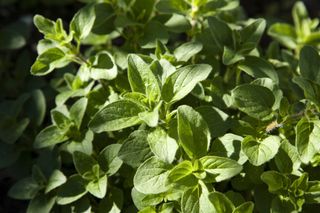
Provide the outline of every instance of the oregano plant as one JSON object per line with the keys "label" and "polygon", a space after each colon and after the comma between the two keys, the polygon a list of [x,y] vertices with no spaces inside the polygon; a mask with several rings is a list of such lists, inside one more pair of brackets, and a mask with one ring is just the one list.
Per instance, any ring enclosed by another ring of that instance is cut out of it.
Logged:
{"label": "oregano plant", "polygon": [[35,48],[38,55],[33,62],[28,64],[29,76],[52,89],[45,90],[43,86],[21,94],[16,99],[0,102],[0,145],[3,153],[0,168],[10,169],[28,159],[25,174],[17,176],[8,193],[9,197],[20,200],[28,200],[25,211],[29,213],[69,212],[188,213],[271,213],[317,212],[320,208],[320,54],[320,36],[319,19],[310,17],[306,6],[299,0],[292,7],[292,23],[279,22],[268,19],[247,17],[238,0],[116,0],[94,1],[82,0],[82,6],[68,21],[60,18],[52,20],[41,14],[34,15],[33,24],[42,36]]}

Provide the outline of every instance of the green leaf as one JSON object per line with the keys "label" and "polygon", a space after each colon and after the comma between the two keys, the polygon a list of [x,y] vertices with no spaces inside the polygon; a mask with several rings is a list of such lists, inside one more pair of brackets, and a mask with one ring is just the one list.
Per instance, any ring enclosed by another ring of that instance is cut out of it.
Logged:
{"label": "green leaf", "polygon": [[311,203],[320,203],[320,182],[318,181],[309,181],[308,184],[308,188],[305,192],[304,196],[306,200],[306,203],[310,204]]}
{"label": "green leaf", "polygon": [[230,200],[223,194],[217,191],[216,191],[209,194],[209,199],[212,203],[214,206],[216,212],[221,213],[232,213],[235,207],[234,206]]}
{"label": "green leaf", "polygon": [[158,83],[157,79],[153,72],[151,70],[149,65],[139,56],[134,54],[130,54],[128,57],[128,77],[132,91],[135,92],[139,92],[145,94],[150,100],[155,101],[159,100],[160,96],[160,87]]}
{"label": "green leaf", "polygon": [[139,41],[139,45],[143,48],[147,49],[154,48],[156,47],[157,41],[159,41],[166,45],[167,41],[168,43],[169,35],[165,26],[161,23],[157,21],[154,21],[152,20],[145,25],[144,32],[143,36],[141,37]]}
{"label": "green leaf", "polygon": [[119,150],[121,149],[121,145],[119,144],[112,144],[108,146],[101,151],[98,157],[98,161],[101,168],[104,171],[110,176],[116,173],[120,168],[122,164],[122,160],[118,157]]}
{"label": "green leaf", "polygon": [[318,142],[318,138],[320,137],[320,121],[318,120],[312,121],[314,122],[309,122],[307,118],[302,118],[298,123],[295,128],[296,136],[295,145],[297,148],[300,158],[303,163],[308,164],[316,153],[318,153],[320,149],[320,146]]}
{"label": "green leaf", "polygon": [[138,212],[139,213],[157,213],[156,210],[156,208],[152,206],[153,207],[148,206],[150,207],[146,207]]}
{"label": "green leaf", "polygon": [[58,127],[54,126],[49,126],[44,129],[36,136],[34,144],[34,148],[38,149],[43,148],[67,141],[68,137],[64,135]]}
{"label": "green leaf", "polygon": [[251,47],[250,50],[254,49],[256,47],[260,40],[263,34],[266,27],[266,22],[265,20],[260,18],[254,21],[248,25],[243,28],[240,32],[240,37],[243,44],[242,47],[245,46],[249,46]]}
{"label": "green leaf", "polygon": [[66,182],[67,180],[67,179],[63,173],[59,170],[54,170],[50,176],[45,191],[46,194],[56,188],[60,186]]}
{"label": "green leaf", "polygon": [[105,51],[102,51],[90,58],[89,60],[91,64],[90,68],[90,75],[92,79],[97,80],[103,79],[107,80],[111,80],[116,78],[118,71],[115,61],[113,57],[109,52]]}
{"label": "green leaf", "polygon": [[320,85],[320,57],[318,51],[312,47],[308,46],[304,46],[301,50],[300,55],[299,65],[300,71],[301,76],[304,78],[314,82]]}
{"label": "green leaf", "polygon": [[39,213],[37,212],[46,213],[50,213],[55,203],[55,200],[56,198],[50,195],[45,195],[41,194],[32,199],[29,203],[26,213]]}
{"label": "green leaf", "polygon": [[294,5],[292,10],[292,14],[295,27],[299,38],[303,38],[305,34],[308,34],[309,29],[306,29],[305,24],[306,26],[306,20],[309,19],[308,11],[303,2],[299,1],[297,1]]}
{"label": "green leaf", "polygon": [[163,86],[161,93],[162,98],[164,101],[172,103],[177,101],[183,98],[191,92],[198,82],[205,80],[209,75],[212,69],[210,65],[202,64],[198,64],[194,65],[190,65],[177,69],[177,71],[170,75],[166,80]]}
{"label": "green leaf", "polygon": [[183,105],[178,108],[177,118],[178,122],[178,128],[179,142],[187,154],[191,159],[200,157],[205,156],[207,152],[209,147],[210,139],[211,139],[209,130],[207,124],[199,113],[189,106]]}
{"label": "green leaf", "polygon": [[164,192],[168,190],[169,189],[166,183],[169,172],[171,168],[171,166],[159,160],[155,157],[151,157],[142,164],[138,168],[133,180],[135,188],[139,191],[145,194],[155,194]]}
{"label": "green leaf", "polygon": [[278,196],[273,198],[271,207],[270,211],[273,213],[288,213],[297,212],[294,206],[294,205],[291,200],[287,199],[282,199]]}
{"label": "green leaf", "polygon": [[261,180],[267,184],[269,192],[273,193],[277,193],[281,190],[286,190],[289,185],[289,180],[285,175],[280,173],[276,171],[265,171],[261,176]]}
{"label": "green leaf", "polygon": [[174,0],[176,1],[168,0],[162,0],[158,2],[156,6],[157,10],[161,11],[160,12],[172,14],[172,13],[185,14],[189,8],[189,6],[187,2],[183,0]]}
{"label": "green leaf", "polygon": [[156,127],[158,125],[159,117],[159,107],[161,106],[161,102],[160,101],[160,105],[156,106],[151,112],[148,111],[142,112],[138,114],[139,118],[143,121],[150,127]]}
{"label": "green leaf", "polygon": [[66,66],[69,62],[70,60],[67,58],[65,53],[60,49],[56,47],[47,50],[39,55],[34,63],[31,68],[31,73],[34,75],[38,76],[42,76],[47,74],[53,71],[54,69],[59,68]]}
{"label": "green leaf", "polygon": [[181,200],[181,207],[182,213],[195,213],[210,212],[213,210],[213,206],[212,205],[207,197],[207,194],[203,193],[198,187],[194,188],[191,188],[183,193]]}
{"label": "green leaf", "polygon": [[268,31],[268,35],[269,35],[274,39],[283,45],[290,49],[295,49],[297,46],[297,40],[296,42],[297,36],[294,27],[288,24],[282,23],[276,23],[272,25],[271,26]]}
{"label": "green leaf", "polygon": [[67,182],[60,187],[59,186],[59,190],[57,194],[57,201],[56,199],[57,204],[62,205],[70,204],[71,203],[79,199],[87,193],[86,188],[85,189],[86,184],[82,178],[78,175],[74,175],[69,178],[68,178]]}
{"label": "green leaf", "polygon": [[315,83],[310,80],[302,78],[303,77],[295,76],[297,77],[293,77],[293,82],[295,83],[303,90],[305,98],[308,99],[314,103],[318,105],[320,105],[319,96],[320,98],[320,85],[319,85]]}
{"label": "green leaf", "polygon": [[70,31],[73,31],[75,36],[77,40],[81,40],[88,36],[92,29],[95,21],[96,16],[95,13],[95,9],[93,5],[91,4],[86,6],[81,9],[76,13],[71,21],[70,26]]}
{"label": "green leaf", "polygon": [[254,208],[254,203],[250,201],[251,202],[246,202],[240,205],[233,210],[233,213],[252,213]]}
{"label": "green leaf", "polygon": [[54,109],[50,111],[51,117],[51,119],[53,124],[61,130],[61,132],[64,132],[68,130],[68,129],[72,124],[72,122],[66,114],[62,110],[58,109]]}
{"label": "green leaf", "polygon": [[129,135],[129,136],[124,142],[121,147],[118,154],[119,158],[125,163],[129,165],[134,168],[136,168],[140,165],[146,160],[152,156],[152,152],[151,151],[147,140],[148,132],[143,130],[137,130],[133,132]]}
{"label": "green leaf", "polygon": [[271,79],[277,84],[279,81],[278,75],[277,74],[275,70],[271,64],[262,58],[254,56],[246,56],[245,60],[241,61],[238,65],[238,68],[246,73],[251,76],[255,78],[262,78],[267,77]]}
{"label": "green leaf", "polygon": [[39,31],[40,32],[45,35],[52,35],[56,34],[55,27],[55,22],[42,16],[43,15],[35,15],[33,19],[33,21],[35,25]]}
{"label": "green leaf", "polygon": [[88,99],[84,97],[80,99],[73,104],[70,109],[70,119],[72,119],[75,123],[79,130],[82,123],[83,118],[85,114],[88,103]]}
{"label": "green leaf", "polygon": [[175,139],[169,136],[167,132],[166,132],[161,128],[159,127],[150,133],[149,132],[147,139],[151,150],[155,155],[158,158],[163,161],[168,163],[172,163],[174,161],[176,153],[178,149],[178,145]]}
{"label": "green leaf", "polygon": [[231,65],[236,63],[245,59],[245,57],[240,53],[239,53],[235,50],[228,48],[230,47],[224,46],[223,52],[222,61],[224,65]]}
{"label": "green leaf", "polygon": [[87,185],[86,188],[87,189],[89,193],[98,198],[103,199],[101,198],[105,197],[107,190],[107,186],[108,180],[106,175],[103,176],[95,180],[90,181]]}
{"label": "green leaf", "polygon": [[247,84],[245,84],[238,86],[230,92],[233,100],[233,104],[242,111],[250,116],[255,117],[253,118],[261,119],[267,116],[271,113],[271,109],[273,105],[275,100],[274,96],[270,90],[265,87],[257,85]]}
{"label": "green leaf", "polygon": [[210,148],[210,153],[213,155],[222,157],[229,158],[236,161],[241,165],[243,165],[248,159],[241,149],[241,142],[243,141],[243,137],[230,133],[225,134],[225,135],[214,140]]}
{"label": "green leaf", "polygon": [[[229,26],[223,21],[213,16],[213,17],[208,18],[209,30],[210,28],[211,35],[217,46],[218,47],[220,52],[222,53],[225,46],[228,46],[229,48],[233,48],[233,33]],[[232,46],[229,45],[231,44]]]}
{"label": "green leaf", "polygon": [[174,50],[174,54],[177,60],[180,61],[186,62],[195,55],[201,51],[203,47],[202,43],[194,41],[192,42],[190,42],[184,43],[180,46]]}
{"label": "green leaf", "polygon": [[94,166],[98,164],[97,161],[90,156],[84,153],[77,151],[73,153],[73,162],[77,171],[80,175],[84,175],[89,172],[91,172]]}
{"label": "green leaf", "polygon": [[118,188],[110,186],[109,187],[107,196],[99,203],[99,207],[98,212],[103,212],[103,211],[115,213],[121,213],[121,209],[123,209],[124,195],[123,191]]}
{"label": "green leaf", "polygon": [[194,169],[191,161],[189,161],[185,160],[177,165],[173,168],[171,170],[168,176],[168,179],[169,183],[174,183],[180,185],[189,187],[193,187],[197,185],[198,183],[198,179],[192,174]]}
{"label": "green leaf", "polygon": [[111,33],[114,29],[114,25],[113,23],[115,18],[115,14],[111,4],[105,3],[98,3],[96,4],[95,5],[95,14],[96,16],[95,21],[93,26],[92,31],[94,34],[103,35]]}
{"label": "green leaf", "polygon": [[224,112],[218,108],[211,106],[201,106],[195,109],[198,111],[206,122],[210,131],[211,137],[213,138],[221,136],[223,136],[231,126],[231,123],[229,119],[229,115]]}
{"label": "green leaf", "polygon": [[242,166],[235,161],[227,158],[215,156],[205,156],[200,159],[201,165],[202,163],[203,168],[206,172],[214,175],[214,181],[216,182],[220,182],[229,179],[238,174],[242,171]]}
{"label": "green leaf", "polygon": [[143,107],[135,102],[128,100],[120,100],[109,104],[94,115],[93,119],[89,122],[89,128],[93,130],[94,132],[99,133],[106,131],[115,131],[119,130],[139,124],[141,121],[137,114],[144,111]]}
{"label": "green leaf", "polygon": [[15,183],[10,189],[8,193],[8,196],[15,199],[23,200],[27,200],[35,198],[41,188],[33,178],[29,177],[22,179]]}
{"label": "green leaf", "polygon": [[258,141],[251,136],[248,136],[243,140],[242,145],[242,151],[245,153],[249,160],[249,162],[255,166],[259,166],[267,162],[275,157],[281,144],[281,138],[277,136],[269,136],[261,141]]}
{"label": "green leaf", "polygon": [[162,198],[161,194],[151,194],[147,195],[140,192],[133,187],[131,192],[131,196],[134,204],[138,209],[142,209],[148,206],[154,206],[162,202],[163,200],[163,196]]}
{"label": "green leaf", "polygon": [[131,5],[131,9],[134,15],[136,20],[140,22],[148,22],[154,10],[154,7],[156,0],[135,0],[133,5]]}
{"label": "green leaf", "polygon": [[299,170],[301,165],[301,162],[299,154],[297,148],[288,141],[287,140],[283,140],[276,156],[275,157],[275,162],[280,172],[285,173],[300,174]]}

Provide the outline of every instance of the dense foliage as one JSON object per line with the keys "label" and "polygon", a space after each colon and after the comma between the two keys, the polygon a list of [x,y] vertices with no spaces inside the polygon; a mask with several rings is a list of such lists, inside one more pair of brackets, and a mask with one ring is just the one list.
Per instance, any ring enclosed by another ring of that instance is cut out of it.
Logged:
{"label": "dense foliage", "polygon": [[[33,63],[29,51],[21,51],[13,64],[7,64],[8,58],[1,59],[0,64],[11,69],[12,73],[2,72],[0,115],[0,166],[5,176],[18,179],[7,193],[10,198],[28,200],[27,213],[64,212],[120,212],[159,213],[180,212],[184,213],[317,212],[320,208],[320,40],[319,19],[310,18],[305,5],[298,1],[292,8],[292,23],[278,22],[268,22],[262,18],[246,18],[238,0],[81,0],[85,3],[68,23],[61,19],[51,20],[42,15],[35,15],[32,21],[43,37],[36,46],[38,56]],[[26,17],[1,29],[0,40],[0,49],[13,51],[24,46],[30,33],[31,17]],[[260,45],[262,36],[267,42]],[[30,69],[31,74],[21,71]]]}

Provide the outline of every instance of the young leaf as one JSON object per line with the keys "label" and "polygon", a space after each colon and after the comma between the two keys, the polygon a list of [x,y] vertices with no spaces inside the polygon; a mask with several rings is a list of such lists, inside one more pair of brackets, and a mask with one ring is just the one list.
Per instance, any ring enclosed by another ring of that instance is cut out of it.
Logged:
{"label": "young leaf", "polygon": [[198,183],[198,179],[192,174],[194,169],[191,161],[184,161],[173,167],[168,176],[168,179],[169,183],[175,183],[183,186],[192,187],[196,186]]}
{"label": "young leaf", "polygon": [[81,40],[88,36],[91,31],[95,21],[96,16],[95,15],[95,9],[93,5],[87,5],[78,11],[74,16],[70,24],[70,31],[73,31],[76,38],[76,39],[80,41]]}
{"label": "young leaf", "polygon": [[145,94],[150,100],[157,101],[160,97],[160,87],[158,83],[157,79],[153,72],[151,70],[149,65],[139,56],[134,54],[130,54],[128,57],[128,77],[132,91],[135,92],[139,92]]}
{"label": "young leaf", "polygon": [[151,157],[142,164],[138,168],[133,180],[135,188],[139,191],[145,194],[156,194],[164,192],[168,190],[169,188],[166,183],[169,172],[171,168],[171,166],[159,160],[155,157]]}
{"label": "young leaf", "polygon": [[106,174],[98,179],[90,181],[87,185],[86,188],[87,191],[94,196],[101,199],[104,197],[105,197],[107,190],[107,179],[108,181]]}
{"label": "young leaf", "polygon": [[242,166],[235,161],[227,158],[215,156],[205,156],[200,159],[201,165],[202,163],[203,168],[206,172],[214,175],[214,181],[217,182],[221,182],[221,181],[229,179],[234,176],[240,173],[242,169]]}
{"label": "young leaf", "polygon": [[266,27],[266,22],[265,20],[260,18],[251,23],[242,29],[240,32],[241,41],[243,42],[243,46],[251,46],[253,50],[256,47],[260,40]]}
{"label": "young leaf", "polygon": [[255,118],[260,119],[261,119],[267,116],[271,113],[271,109],[274,103],[275,99],[273,94],[270,90],[265,87],[256,85],[248,84],[244,84],[237,87],[231,91],[231,95],[233,99],[234,105],[242,111]]}
{"label": "young leaf", "polygon": [[281,144],[281,138],[277,136],[270,136],[266,138],[261,141],[258,141],[251,136],[248,136],[243,140],[242,145],[242,150],[247,156],[249,160],[249,162],[255,166],[259,166],[267,162],[272,159],[276,155]]}
{"label": "young leaf", "polygon": [[177,69],[177,71],[170,75],[166,80],[166,81],[163,86],[161,93],[162,98],[164,101],[172,103],[177,101],[183,98],[188,94],[191,92],[198,82],[205,80],[209,75],[212,69],[210,65],[200,64],[196,64],[198,65],[190,65]]}
{"label": "young leaf", "polygon": [[210,138],[210,133],[208,127],[206,123],[200,114],[189,106],[183,105],[178,108],[177,118],[178,122],[178,128],[179,142],[182,146],[184,150],[191,159],[196,158],[202,157],[206,154],[208,150],[211,137]]}
{"label": "young leaf", "polygon": [[269,35],[277,41],[283,45],[290,49],[296,49],[297,45],[297,40],[296,42],[297,36],[294,27],[288,24],[282,23],[276,23],[272,25],[271,26],[268,31],[268,35]]}
{"label": "young leaf", "polygon": [[55,28],[55,22],[50,20],[46,18],[41,15],[35,15],[33,19],[33,21],[35,25],[39,31],[40,32],[45,35],[50,34],[54,35],[56,33]]}
{"label": "young leaf", "polygon": [[158,124],[159,118],[159,114],[158,107],[156,107],[153,111],[149,112],[150,111],[145,111],[138,114],[139,118],[143,121],[150,127],[156,127]]}
{"label": "young leaf", "polygon": [[95,114],[93,118],[89,124],[89,128],[95,132],[100,133],[106,131],[114,131],[119,130],[136,125],[142,122],[140,118],[139,118],[138,114],[144,111],[143,107],[135,102],[128,100],[119,100],[108,105]]}
{"label": "young leaf", "polygon": [[76,152],[73,153],[73,161],[76,169],[79,174],[84,175],[85,175],[85,173],[91,172],[93,167],[98,163],[90,156],[81,152],[76,151]]}
{"label": "young leaf", "polygon": [[34,63],[31,68],[31,73],[34,75],[40,76],[45,75],[53,71],[54,69],[63,67],[67,65],[70,61],[64,52],[60,49],[56,47],[49,49],[39,55]]}

